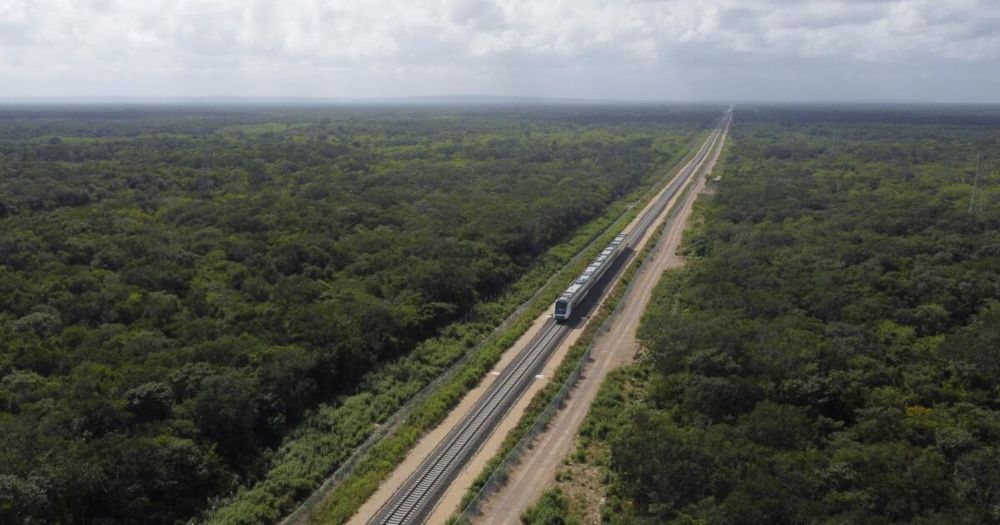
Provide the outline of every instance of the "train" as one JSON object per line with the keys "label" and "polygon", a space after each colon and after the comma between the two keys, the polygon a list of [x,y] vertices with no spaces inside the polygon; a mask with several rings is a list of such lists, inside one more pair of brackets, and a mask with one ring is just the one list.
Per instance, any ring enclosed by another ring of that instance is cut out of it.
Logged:
{"label": "train", "polygon": [[616,236],[609,244],[566,289],[555,302],[553,316],[556,322],[564,322],[571,317],[573,308],[580,302],[600,279],[609,267],[613,266],[618,257],[628,246],[626,234],[622,233]]}

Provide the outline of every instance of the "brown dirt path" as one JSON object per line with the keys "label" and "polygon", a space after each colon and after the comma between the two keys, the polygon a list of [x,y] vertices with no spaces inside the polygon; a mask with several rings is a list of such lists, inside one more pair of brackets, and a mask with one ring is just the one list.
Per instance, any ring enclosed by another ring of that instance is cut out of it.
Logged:
{"label": "brown dirt path", "polygon": [[[635,337],[637,327],[655,286],[664,271],[684,265],[684,259],[676,254],[696,196],[704,188],[706,175],[702,175],[693,184],[682,207],[668,225],[654,249],[635,277],[633,283],[608,331],[596,340],[590,363],[575,386],[562,410],[554,417],[547,430],[537,437],[533,446],[509,475],[506,485],[483,505],[483,514],[473,523],[495,525],[520,523],[519,516],[551,485],[562,462],[574,448],[578,429],[586,416],[599,388],[607,374],[615,368],[633,359],[638,347]],[[704,173],[711,173],[725,142],[725,136],[708,161]]]}

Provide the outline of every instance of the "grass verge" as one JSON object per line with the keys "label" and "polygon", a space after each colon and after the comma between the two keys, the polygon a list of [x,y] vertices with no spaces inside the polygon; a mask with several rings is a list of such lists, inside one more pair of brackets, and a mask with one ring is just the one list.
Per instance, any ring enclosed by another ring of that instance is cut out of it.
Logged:
{"label": "grass verge", "polygon": [[[428,397],[411,416],[403,429],[379,443],[358,471],[358,475],[346,479],[333,492],[313,523],[345,523],[378,487],[382,480],[404,459],[406,454],[422,435],[439,423],[471,388],[475,387],[500,358],[504,351],[526,332],[533,322],[555,299],[563,289],[589,262],[589,257],[595,255],[619,232],[615,228],[605,228],[603,233],[591,239],[589,249],[579,253],[585,254],[574,264],[565,266],[559,273],[518,317],[517,321],[499,337],[478,352],[454,378]],[[620,208],[612,213],[617,219],[608,223],[609,226],[629,222],[639,213],[640,209]],[[654,193],[662,187],[662,180],[652,180],[651,185],[635,195]],[[690,152],[676,166],[681,166],[691,157]],[[619,202],[623,205],[634,199],[624,199]],[[671,176],[677,172],[675,167],[668,172]]]}
{"label": "grass verge", "polygon": [[[569,349],[549,383],[535,394],[515,428],[508,433],[499,450],[490,460],[462,498],[461,508],[467,509],[474,499],[482,496],[481,491],[486,484],[498,471],[505,459],[520,445],[524,446],[531,430],[538,424],[546,408],[555,401],[560,391],[571,386],[567,384],[572,372],[583,365],[583,361],[596,337],[616,311],[632,280],[651,252],[656,246],[665,227],[687,200],[693,187],[693,182],[686,185],[667,213],[663,222],[645,244],[642,250],[624,271],[622,276],[599,307],[597,312],[586,325],[582,334]],[[453,516],[448,523],[461,523],[465,521],[458,516]],[[504,480],[500,479],[500,486]]]}

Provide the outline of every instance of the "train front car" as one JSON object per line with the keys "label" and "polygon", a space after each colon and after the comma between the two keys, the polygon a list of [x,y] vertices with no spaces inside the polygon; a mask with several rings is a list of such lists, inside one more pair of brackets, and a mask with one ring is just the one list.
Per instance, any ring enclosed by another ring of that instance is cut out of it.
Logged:
{"label": "train front car", "polygon": [[555,304],[555,310],[553,316],[557,322],[563,322],[569,319],[572,313],[572,308],[575,303],[578,294],[585,283],[585,279],[579,277],[560,295]]}
{"label": "train front car", "polygon": [[569,317],[571,309],[570,305],[569,300],[562,297],[556,300],[555,306],[554,317],[557,322],[562,322],[566,321]]}

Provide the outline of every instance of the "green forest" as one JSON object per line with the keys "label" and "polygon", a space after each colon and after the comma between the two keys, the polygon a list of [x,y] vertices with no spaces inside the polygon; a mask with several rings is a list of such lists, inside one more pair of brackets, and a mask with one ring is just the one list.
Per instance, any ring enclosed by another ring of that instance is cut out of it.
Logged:
{"label": "green forest", "polygon": [[[608,523],[737,524],[1000,524],[1000,135],[998,108],[817,108],[785,107],[738,108],[714,195],[699,200],[694,222],[685,237],[686,269],[664,274],[638,333],[645,349],[640,363],[608,381],[581,433],[580,453],[604,470],[608,502],[601,510]],[[573,522],[572,501],[561,489],[552,491],[522,519],[531,523]]]}
{"label": "green forest", "polygon": [[[697,133],[718,116],[715,108],[630,107],[438,108],[154,107],[0,107],[0,523],[174,523],[187,521],[266,474],[278,448],[318,404],[342,402],[366,388],[365,375],[403,356],[450,325],[466,321],[476,305],[503,295],[544,254],[625,196],[651,183],[654,173],[677,160]],[[282,494],[283,506],[304,493]]]}

